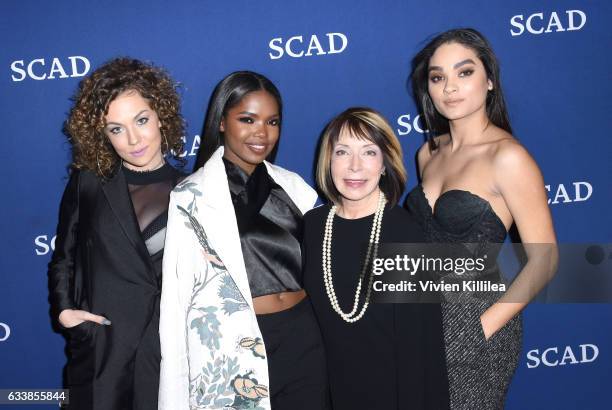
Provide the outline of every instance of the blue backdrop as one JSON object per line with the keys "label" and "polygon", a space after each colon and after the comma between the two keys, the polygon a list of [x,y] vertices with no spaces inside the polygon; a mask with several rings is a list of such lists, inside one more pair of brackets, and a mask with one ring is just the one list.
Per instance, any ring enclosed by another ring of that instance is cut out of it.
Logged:
{"label": "blue backdrop", "polygon": [[[560,242],[612,242],[609,206],[612,196],[609,179],[612,142],[603,121],[610,116],[610,33],[611,3],[605,0],[512,1],[450,0],[407,1],[323,1],[292,2],[235,0],[231,2],[198,0],[169,2],[164,0],[87,2],[71,0],[57,2],[21,0],[4,2],[0,7],[0,89],[3,148],[0,169],[4,179],[0,212],[2,219],[0,301],[0,388],[59,388],[64,361],[64,339],[52,331],[48,315],[46,267],[52,251],[60,197],[66,182],[69,148],[61,129],[70,106],[69,100],[82,76],[109,59],[123,54],[164,66],[182,85],[183,113],[188,122],[186,152],[190,167],[195,159],[207,101],[215,84],[232,70],[249,69],[263,73],[277,84],[285,101],[284,126],[276,162],[312,181],[313,156],[317,138],[327,121],[350,105],[368,105],[381,111],[389,120],[403,144],[411,186],[416,183],[414,153],[423,140],[421,124],[406,84],[412,57],[430,35],[458,26],[475,27],[489,38],[501,62],[502,78],[515,133],[536,159],[544,174],[557,233]],[[531,305],[525,312],[524,353],[507,401],[508,409],[610,409],[609,376],[612,371],[611,305],[570,304],[566,305]],[[612,259],[606,258],[604,268],[611,271]]]}

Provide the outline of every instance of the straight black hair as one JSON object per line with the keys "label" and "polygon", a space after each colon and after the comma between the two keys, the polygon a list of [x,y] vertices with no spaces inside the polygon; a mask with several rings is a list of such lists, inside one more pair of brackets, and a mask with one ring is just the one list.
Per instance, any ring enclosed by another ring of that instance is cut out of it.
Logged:
{"label": "straight black hair", "polygon": [[211,97],[208,108],[200,146],[196,160],[194,171],[203,166],[217,149],[219,147],[224,144],[223,134],[220,130],[221,119],[226,115],[228,110],[239,104],[242,99],[249,93],[257,91],[265,91],[274,97],[278,105],[280,125],[282,122],[282,101],[280,93],[277,88],[269,79],[262,75],[251,71],[238,71],[230,74],[217,84]]}
{"label": "straight black hair", "polygon": [[412,60],[412,69],[411,78],[413,94],[428,130],[428,140],[430,149],[433,150],[437,148],[433,137],[450,132],[448,120],[437,111],[429,94],[428,90],[429,72],[428,73],[430,59],[438,48],[444,44],[457,43],[473,50],[483,64],[488,78],[493,84],[493,89],[488,92],[486,100],[486,113],[490,122],[512,134],[511,127],[501,85],[499,63],[487,39],[477,30],[470,28],[459,28],[450,30],[442,33],[433,38]]}

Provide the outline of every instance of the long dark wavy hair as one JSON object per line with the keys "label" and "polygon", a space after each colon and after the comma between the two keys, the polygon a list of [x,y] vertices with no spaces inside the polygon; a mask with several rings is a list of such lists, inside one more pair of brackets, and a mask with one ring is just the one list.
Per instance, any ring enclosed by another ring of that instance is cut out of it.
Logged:
{"label": "long dark wavy hair", "polygon": [[163,69],[136,59],[121,57],[109,61],[98,68],[81,82],[77,91],[73,98],[74,103],[63,129],[72,145],[72,168],[92,171],[100,177],[105,178],[114,170],[119,162],[119,158],[104,132],[105,120],[110,103],[122,93],[128,91],[136,91],[147,100],[161,122],[161,132],[163,136],[162,154],[173,156],[179,164],[184,164],[179,157],[182,151],[185,123],[180,111],[180,97],[177,91],[178,85]]}
{"label": "long dark wavy hair", "polygon": [[224,144],[223,134],[220,130],[221,119],[227,114],[227,111],[236,106],[247,94],[257,91],[265,91],[272,95],[278,104],[280,125],[282,125],[282,99],[280,93],[277,88],[269,79],[262,75],[251,71],[238,71],[232,73],[227,76],[216,86],[210,99],[203,132],[201,145],[196,160],[194,170],[198,169],[204,165],[216,150],[219,147]]}
{"label": "long dark wavy hair", "polygon": [[430,150],[438,148],[433,137],[450,132],[448,120],[437,111],[428,91],[429,72],[428,72],[430,59],[437,49],[443,44],[458,43],[474,51],[483,64],[488,78],[493,83],[493,89],[488,92],[486,99],[486,110],[488,121],[512,134],[511,127],[501,85],[499,63],[487,39],[477,30],[470,28],[459,28],[450,30],[442,33],[433,38],[412,60],[411,84],[414,96],[428,131],[428,139]]}

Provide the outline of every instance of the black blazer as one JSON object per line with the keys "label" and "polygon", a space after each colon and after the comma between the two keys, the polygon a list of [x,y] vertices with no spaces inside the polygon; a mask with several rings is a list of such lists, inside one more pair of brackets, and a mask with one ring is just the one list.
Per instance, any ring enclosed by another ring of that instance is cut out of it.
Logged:
{"label": "black blazer", "polygon": [[61,202],[56,245],[48,271],[52,317],[56,320],[63,309],[82,309],[108,318],[113,324],[105,327],[88,321],[64,331],[68,338],[67,350],[66,383],[70,390],[70,408],[105,409],[131,408],[131,395],[133,384],[133,364],[137,348],[158,304],[160,290],[152,262],[139,230],[123,172],[119,168],[111,179],[104,181],[88,170],[72,172]]}

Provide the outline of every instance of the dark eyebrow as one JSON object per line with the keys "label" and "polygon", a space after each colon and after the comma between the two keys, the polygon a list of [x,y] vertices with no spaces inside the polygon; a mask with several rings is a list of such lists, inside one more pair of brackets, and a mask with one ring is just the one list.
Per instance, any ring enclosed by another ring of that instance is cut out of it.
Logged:
{"label": "dark eyebrow", "polygon": [[139,113],[134,116],[134,118],[136,118],[143,114],[144,113],[148,111],[148,109],[143,109],[143,110],[139,112]]}
{"label": "dark eyebrow", "polygon": [[[138,118],[140,116],[144,113],[150,110],[147,109],[144,109],[138,113],[134,116],[134,119]],[[113,125],[122,125],[122,124],[114,122],[108,122],[107,121],[106,126]]]}
{"label": "dark eyebrow", "polygon": [[473,60],[468,58],[456,64],[452,67],[456,69],[464,65],[469,64],[476,64]]}
{"label": "dark eyebrow", "polygon": [[[259,116],[258,114],[247,111],[241,111],[243,112],[239,112],[238,115],[248,115],[254,117],[259,118]],[[280,114],[276,114],[269,116],[268,119],[271,119],[280,118]]]}
{"label": "dark eyebrow", "polygon": [[[460,62],[455,64],[453,67],[455,69],[467,64],[476,64],[473,60],[468,58]],[[444,71],[442,67],[438,66],[431,66],[428,68],[428,72],[435,71]]]}
{"label": "dark eyebrow", "polygon": [[[373,146],[377,146],[377,144],[373,143],[369,143],[371,144],[367,144],[360,148],[368,148]],[[338,146],[347,147],[351,147],[348,145],[340,143],[336,143],[336,147]]]}

